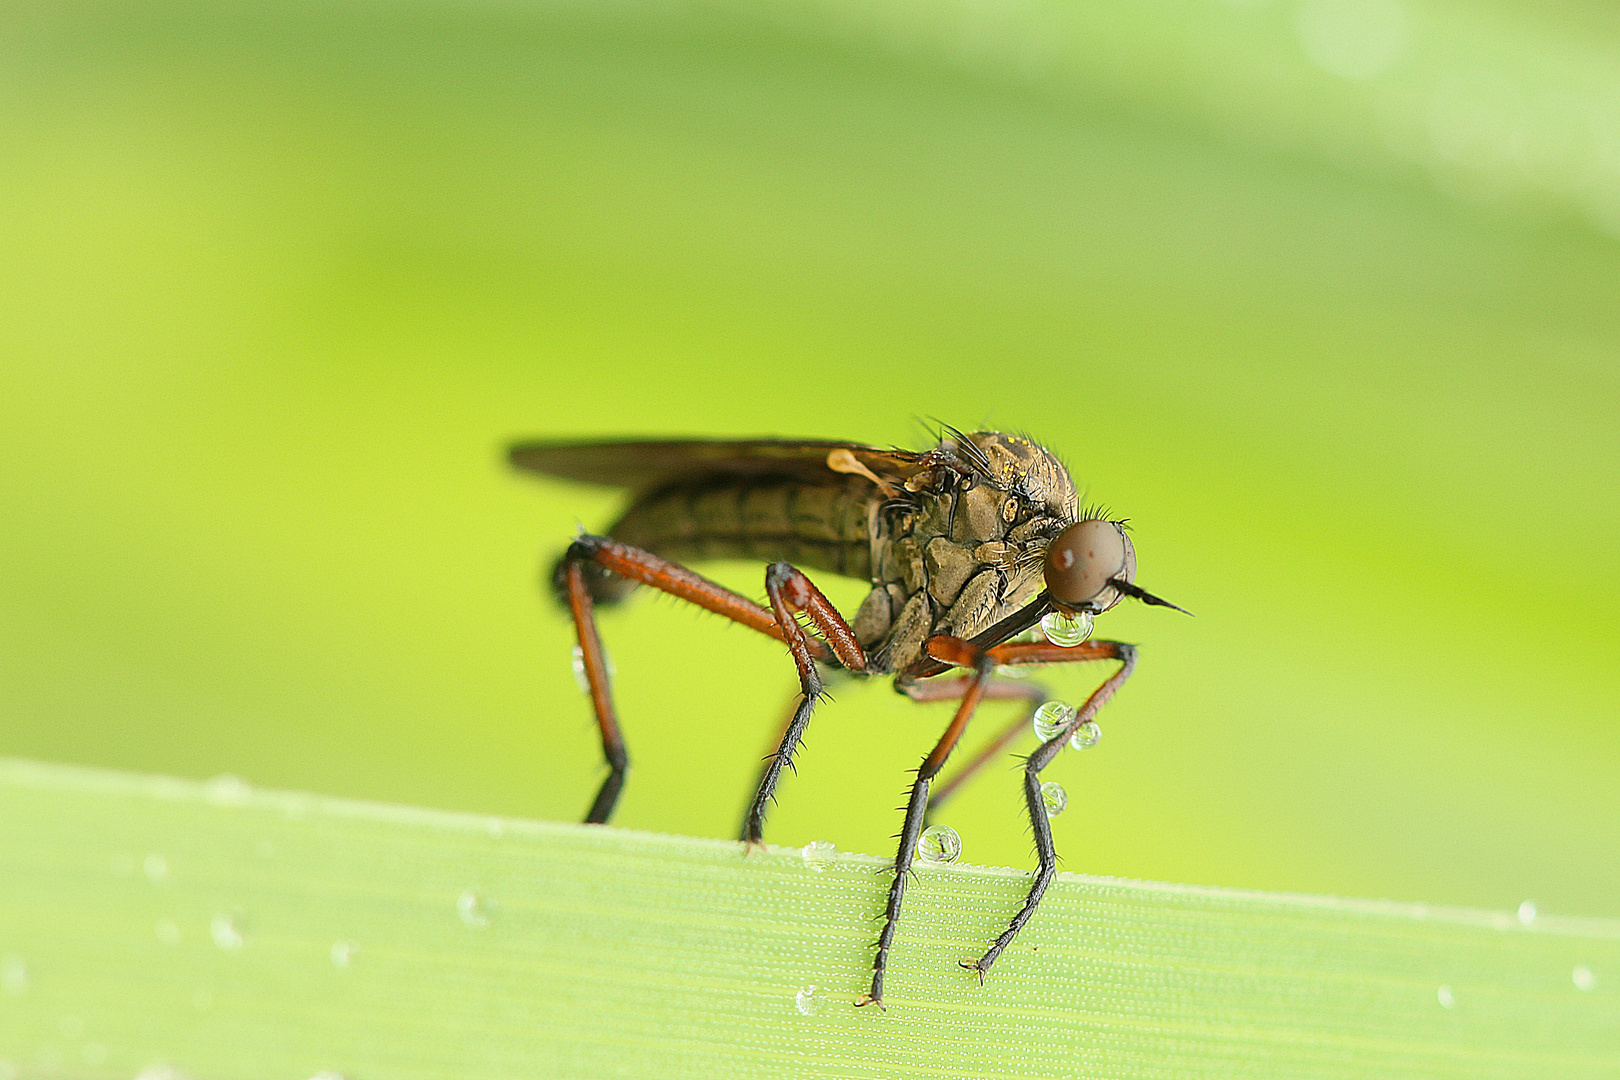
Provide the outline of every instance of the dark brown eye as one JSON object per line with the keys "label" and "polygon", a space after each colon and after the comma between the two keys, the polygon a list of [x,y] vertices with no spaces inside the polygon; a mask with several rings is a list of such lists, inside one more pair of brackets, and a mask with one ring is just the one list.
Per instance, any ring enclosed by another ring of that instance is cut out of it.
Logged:
{"label": "dark brown eye", "polygon": [[1116,578],[1128,583],[1134,580],[1135,564],[1134,549],[1120,526],[1105,520],[1086,520],[1068,527],[1053,540],[1046,553],[1044,571],[1046,585],[1053,598],[1062,606],[1102,612],[1117,604],[1123,595],[1108,583]]}

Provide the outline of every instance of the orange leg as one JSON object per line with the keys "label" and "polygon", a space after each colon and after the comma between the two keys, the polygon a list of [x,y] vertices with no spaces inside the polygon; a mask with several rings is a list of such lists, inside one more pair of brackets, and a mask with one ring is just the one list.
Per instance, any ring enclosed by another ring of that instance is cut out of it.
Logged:
{"label": "orange leg", "polygon": [[[1018,739],[1029,732],[1033,713],[1049,696],[1046,688],[1038,683],[992,677],[984,682],[982,700],[1014,700],[1023,702],[1023,706],[1000,733],[965,765],[931,791],[926,818],[931,819],[946,801],[992,762],[1001,759]],[[972,682],[971,676],[951,679],[932,679],[905,687],[904,692],[914,701],[923,702],[960,699]]]}
{"label": "orange leg", "polygon": [[585,818],[585,823],[606,823],[622,789],[629,764],[628,755],[612,701],[603,649],[594,618],[594,605],[584,579],[580,562],[569,562],[564,573],[565,597],[575,622],[589,692],[600,731],[604,756],[609,770]]}
{"label": "orange leg", "polygon": [[[847,623],[802,572],[782,561],[767,568],[766,589],[771,605],[768,609],[671,561],[604,537],[585,535],[576,539],[565,552],[559,582],[575,622],[587,681],[610,770],[585,820],[590,823],[607,822],[624,784],[628,757],[611,698],[604,657],[583,568],[592,563],[620,576],[656,588],[786,643],[799,673],[802,697],[762,778],[745,823],[743,839],[753,843],[761,839],[765,812],[783,767],[789,763],[823,688],[817,662],[837,663],[854,672],[866,671],[865,656]],[[810,637],[795,617],[803,612],[824,640]]]}

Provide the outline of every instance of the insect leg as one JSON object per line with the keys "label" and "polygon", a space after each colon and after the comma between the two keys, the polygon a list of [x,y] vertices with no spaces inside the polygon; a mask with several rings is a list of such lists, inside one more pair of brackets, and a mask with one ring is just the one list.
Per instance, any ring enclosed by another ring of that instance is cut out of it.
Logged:
{"label": "insect leg", "polygon": [[[673,562],[605,537],[581,535],[568,547],[559,566],[557,585],[573,616],[589,690],[601,735],[609,771],[586,817],[586,823],[606,823],[623,787],[629,759],[612,701],[601,642],[596,627],[593,602],[582,571],[588,563],[683,599],[779,640],[786,640],[775,613]],[[819,640],[805,638],[799,649],[815,659],[831,659],[835,653]]]}
{"label": "insect leg", "polygon": [[981,980],[1004,949],[1011,943],[1032,916],[1056,872],[1057,859],[1048,817],[1040,791],[1039,774],[1059,752],[1077,727],[1093,718],[1131,674],[1138,655],[1134,645],[1110,641],[1097,641],[1070,648],[1041,643],[1006,644],[989,650],[989,655],[1001,664],[1036,663],[1111,659],[1119,661],[1122,666],[1103,682],[1067,724],[1032,753],[1024,765],[1024,793],[1039,863],[1022,907],[978,961],[963,965],[977,972]]}
{"label": "insect leg", "polygon": [[865,656],[850,626],[806,575],[786,562],[775,562],[766,569],[766,590],[774,616],[800,676],[801,696],[775,753],[768,758],[744,822],[741,839],[750,844],[761,842],[765,815],[784,767],[788,766],[824,688],[809,637],[795,616],[804,613],[845,668],[857,672],[866,670]]}
{"label": "insect leg", "polygon": [[[765,754],[761,758],[761,766],[754,789],[765,782],[765,774],[769,767],[797,712],[802,694],[795,692],[788,703],[778,723],[767,741]],[[832,669],[823,673],[823,682],[828,682],[840,675],[840,669]],[[750,797],[741,832],[746,832],[749,812],[752,808],[754,798]]]}
{"label": "insect leg", "polygon": [[564,584],[567,602],[574,620],[590,695],[601,735],[604,757],[609,767],[609,774],[604,780],[585,819],[586,823],[606,823],[622,788],[629,763],[627,751],[617,720],[611,696],[603,651],[594,616],[594,605],[579,562],[569,561],[564,572]]}
{"label": "insect leg", "polygon": [[858,1001],[857,1005],[876,1004],[881,1008],[883,982],[888,957],[895,934],[904,893],[927,812],[929,789],[933,778],[941,769],[965,730],[984,693],[993,665],[987,655],[979,654],[975,675],[961,681],[964,685],[957,710],[945,732],[919,768],[909,796],[885,912],[885,920],[878,942],[870,991]]}
{"label": "insect leg", "polygon": [[[1011,721],[993,740],[953,775],[932,790],[927,815],[928,821],[949,798],[990,763],[1001,758],[1012,744],[1028,731],[1033,711],[1049,697],[1046,688],[1038,684],[1021,680],[991,677],[984,682],[983,700],[1015,700],[1024,702]],[[947,679],[934,679],[900,686],[901,691],[918,703],[959,699],[973,681],[972,676]]]}

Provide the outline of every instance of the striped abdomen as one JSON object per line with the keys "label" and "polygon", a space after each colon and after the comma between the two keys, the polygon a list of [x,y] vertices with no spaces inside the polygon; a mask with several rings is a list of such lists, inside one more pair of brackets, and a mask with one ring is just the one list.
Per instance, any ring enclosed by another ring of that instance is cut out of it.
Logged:
{"label": "striped abdomen", "polygon": [[[607,535],[679,563],[718,559],[785,560],[798,567],[870,580],[872,560],[871,523],[877,499],[873,483],[854,476],[827,484],[767,478],[705,480],[673,484],[637,498]],[[608,600],[625,591],[604,581],[592,587],[599,600]]]}

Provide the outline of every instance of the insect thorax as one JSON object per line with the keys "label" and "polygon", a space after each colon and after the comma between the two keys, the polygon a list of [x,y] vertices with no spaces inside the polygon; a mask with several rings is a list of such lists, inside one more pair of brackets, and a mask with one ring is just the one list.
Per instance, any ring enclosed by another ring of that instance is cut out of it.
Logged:
{"label": "insect thorax", "polygon": [[938,468],[909,491],[881,505],[875,520],[871,555],[873,588],[851,622],[876,671],[898,671],[917,658],[927,637],[944,633],[968,638],[1030,601],[1041,588],[1041,561],[1050,539],[1075,517],[1077,499],[1067,471],[1051,454],[1029,440],[998,433],[974,433],[960,453],[961,468]]}

